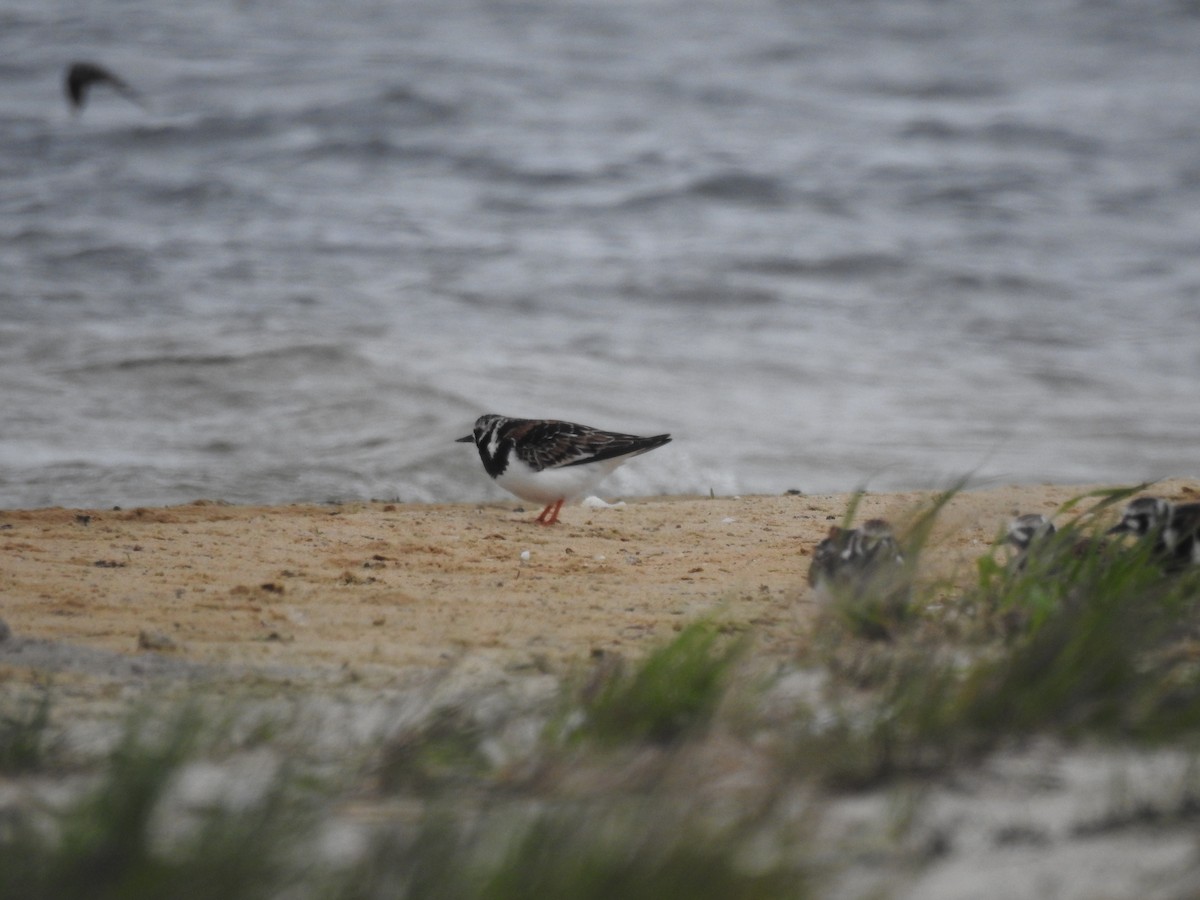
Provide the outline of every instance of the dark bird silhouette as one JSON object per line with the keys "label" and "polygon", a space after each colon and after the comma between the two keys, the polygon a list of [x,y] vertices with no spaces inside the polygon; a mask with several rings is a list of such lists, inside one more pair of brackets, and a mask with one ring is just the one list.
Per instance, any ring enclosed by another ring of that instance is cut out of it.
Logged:
{"label": "dark bird silhouette", "polygon": [[67,70],[64,83],[65,91],[72,111],[78,113],[85,106],[89,90],[93,85],[100,84],[108,85],[130,101],[145,109],[145,105],[138,93],[122,79],[101,65],[84,60],[71,63]]}

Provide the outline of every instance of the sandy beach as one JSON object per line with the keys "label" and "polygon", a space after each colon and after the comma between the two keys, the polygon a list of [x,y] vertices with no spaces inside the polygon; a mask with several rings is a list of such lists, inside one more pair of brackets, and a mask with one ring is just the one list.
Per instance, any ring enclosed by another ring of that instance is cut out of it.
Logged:
{"label": "sandy beach", "polygon": [[[1138,747],[1045,739],[1009,741],[984,758],[922,776],[902,773],[867,790],[819,792],[793,758],[794,726],[824,677],[811,652],[826,620],[805,579],[815,544],[844,517],[852,495],[784,496],[631,498],[616,507],[570,506],[555,527],[541,527],[517,504],[409,505],[383,502],[256,507],[202,501],[164,508],[52,509],[0,511],[0,666],[10,734],[31,696],[52,698],[42,767],[83,772],[105,765],[122,731],[115,723],[147,702],[204,695],[226,718],[236,752],[217,751],[197,768],[250,791],[263,778],[238,769],[246,759],[299,760],[314,771],[339,771],[326,803],[329,826],[357,836],[335,862],[353,866],[368,839],[398,821],[416,822],[421,790],[381,786],[378,762],[425,746],[438,753],[439,723],[449,721],[487,750],[486,777],[401,755],[467,817],[481,797],[586,803],[590,816],[605,816],[652,791],[661,807],[657,834],[674,835],[696,801],[707,809],[776,811],[776,834],[804,834],[795,858],[834,861],[821,897],[966,898],[1192,897],[1200,883],[1194,837],[1194,753],[1186,746]],[[669,752],[632,742],[624,751],[579,753],[546,738],[546,725],[581,672],[605,671],[608,659],[639,659],[705,616],[754,639],[754,657],[746,671],[776,673],[757,687],[755,705]],[[1070,499],[1113,485],[1024,485],[957,492],[941,512],[918,565],[931,622],[972,580],[1009,518],[1017,512],[1055,513]],[[43,806],[60,780],[36,771],[0,777],[0,807],[14,815]],[[934,491],[864,495],[855,518],[887,517],[900,531],[938,496]],[[1191,502],[1200,494],[1200,480],[1177,479],[1155,484],[1147,493]],[[1090,509],[1086,500],[1059,516],[1060,524]],[[71,782],[78,798],[91,782],[81,775]]]}
{"label": "sandy beach", "polygon": [[[724,622],[753,629],[764,652],[791,653],[816,609],[804,581],[813,546],[846,512],[851,495],[638,498],[613,508],[567,507],[560,524],[546,528],[532,523],[534,512],[512,505],[410,505],[386,503],[245,507],[205,501],[165,508],[0,511],[2,617],[15,637],[44,639],[123,654],[153,652],[205,664],[276,665],[349,670],[361,676],[446,664],[469,654],[484,654],[505,668],[557,669],[602,651],[636,655],[698,617],[716,613]],[[1014,512],[1049,512],[1095,486],[1033,485],[961,491],[943,512],[921,563],[922,576],[964,582],[974,576],[974,560],[989,551],[999,530]],[[882,516],[900,525],[935,497],[933,492],[866,494],[856,518]],[[1178,499],[1195,497],[1200,482],[1177,480],[1156,485],[1153,492]]]}

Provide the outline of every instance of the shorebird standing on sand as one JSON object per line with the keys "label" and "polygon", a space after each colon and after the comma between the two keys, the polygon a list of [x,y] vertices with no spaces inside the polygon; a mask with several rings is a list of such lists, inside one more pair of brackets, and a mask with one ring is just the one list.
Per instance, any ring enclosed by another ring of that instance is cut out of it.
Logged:
{"label": "shorebird standing on sand", "polygon": [[486,472],[500,486],[522,499],[546,505],[535,521],[544,525],[554,524],[564,503],[585,497],[606,476],[630,458],[668,443],[672,437],[668,434],[646,437],[603,431],[566,421],[517,419],[488,413],[478,418],[471,434],[458,438],[456,442],[474,442]]}

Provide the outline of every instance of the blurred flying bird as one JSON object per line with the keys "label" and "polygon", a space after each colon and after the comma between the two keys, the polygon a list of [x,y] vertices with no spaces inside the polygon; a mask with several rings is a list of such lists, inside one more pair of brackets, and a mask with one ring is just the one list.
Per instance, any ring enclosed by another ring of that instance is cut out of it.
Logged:
{"label": "blurred flying bird", "polygon": [[93,85],[102,84],[110,86],[125,98],[145,109],[145,104],[137,92],[122,79],[101,65],[85,61],[78,61],[70,64],[65,75],[64,87],[72,111],[78,114],[86,104],[88,93]]}

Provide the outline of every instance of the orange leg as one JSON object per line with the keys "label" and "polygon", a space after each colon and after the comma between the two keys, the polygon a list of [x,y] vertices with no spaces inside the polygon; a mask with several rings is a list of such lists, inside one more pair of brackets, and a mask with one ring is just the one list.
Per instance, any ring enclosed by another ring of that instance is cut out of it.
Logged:
{"label": "orange leg", "polygon": [[564,502],[564,497],[555,502],[547,505],[536,519],[537,523],[544,525],[551,525],[557,523],[559,512]]}

